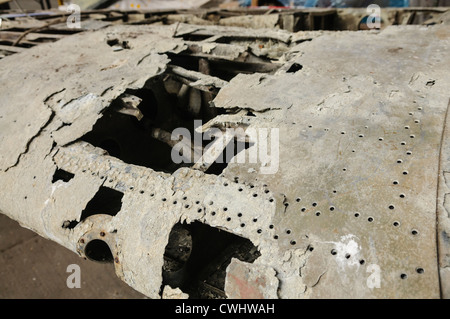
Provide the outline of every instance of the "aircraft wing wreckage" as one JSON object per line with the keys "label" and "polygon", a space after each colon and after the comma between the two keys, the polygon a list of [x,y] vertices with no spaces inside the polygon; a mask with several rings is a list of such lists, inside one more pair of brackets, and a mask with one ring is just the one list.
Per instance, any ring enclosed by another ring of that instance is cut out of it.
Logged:
{"label": "aircraft wing wreckage", "polygon": [[346,32],[252,29],[229,26],[177,24],[166,25],[116,25],[63,37],[56,42],[41,44],[0,60],[0,210],[24,226],[89,260],[114,263],[116,274],[131,287],[151,298],[173,297],[210,298],[450,298],[450,129],[448,116],[450,72],[450,29],[445,25],[389,26],[380,31]]}

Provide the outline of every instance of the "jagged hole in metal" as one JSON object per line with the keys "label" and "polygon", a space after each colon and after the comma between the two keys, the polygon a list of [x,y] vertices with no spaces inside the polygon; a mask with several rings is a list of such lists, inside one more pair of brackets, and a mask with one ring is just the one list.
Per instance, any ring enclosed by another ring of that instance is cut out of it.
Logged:
{"label": "jagged hole in metal", "polygon": [[190,224],[178,223],[173,227],[169,237],[169,241],[165,249],[163,273],[163,283],[162,287],[169,285],[174,288],[178,287],[184,292],[189,294],[190,298],[197,299],[222,298],[226,297],[224,290],[226,270],[232,258],[236,258],[246,262],[252,263],[261,255],[256,247],[247,239],[217,228],[198,222],[194,222]]}

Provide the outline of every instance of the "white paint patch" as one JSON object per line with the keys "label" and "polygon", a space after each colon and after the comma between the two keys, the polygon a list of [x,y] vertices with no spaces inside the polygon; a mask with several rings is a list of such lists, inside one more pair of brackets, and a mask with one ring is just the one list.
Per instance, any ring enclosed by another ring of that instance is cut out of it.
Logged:
{"label": "white paint patch", "polygon": [[359,260],[359,254],[361,247],[356,240],[358,239],[354,234],[350,234],[340,237],[340,242],[335,242],[331,241],[323,242],[324,243],[334,244],[334,248],[337,252],[336,256],[336,261],[340,268],[345,268],[351,266],[355,266],[359,268],[360,265]]}
{"label": "white paint patch", "polygon": [[49,204],[52,199],[53,201],[53,196],[56,190],[61,187],[67,187],[66,183],[65,183],[61,181],[57,181],[56,183],[52,184],[52,188],[50,197],[45,201],[44,206],[45,207]]}
{"label": "white paint patch", "polygon": [[358,267],[360,266],[358,257],[361,247],[356,241],[356,236],[352,234],[347,234],[349,235],[342,236],[340,242],[335,242],[335,248],[337,251],[336,259],[340,267],[356,266]]}

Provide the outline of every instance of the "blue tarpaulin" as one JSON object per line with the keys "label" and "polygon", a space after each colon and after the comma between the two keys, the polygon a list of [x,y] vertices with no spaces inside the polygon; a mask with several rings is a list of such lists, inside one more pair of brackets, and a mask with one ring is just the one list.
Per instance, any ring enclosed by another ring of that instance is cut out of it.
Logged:
{"label": "blue tarpaulin", "polygon": [[[290,6],[299,7],[330,7],[341,8],[350,7],[354,6],[355,1],[351,1],[351,5],[347,0],[277,0],[280,5],[288,7]],[[389,0],[388,5],[390,7],[409,7],[409,0]],[[239,2],[241,6],[251,6],[251,0],[240,0]],[[360,7],[365,7],[363,0]]]}

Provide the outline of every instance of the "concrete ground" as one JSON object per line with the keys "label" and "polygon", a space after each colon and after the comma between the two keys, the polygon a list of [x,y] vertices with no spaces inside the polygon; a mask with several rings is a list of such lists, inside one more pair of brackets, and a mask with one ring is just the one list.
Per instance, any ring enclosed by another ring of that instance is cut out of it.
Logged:
{"label": "concrete ground", "polygon": [[[5,299],[23,298],[28,299],[42,298],[69,299],[90,299],[145,298],[145,296],[134,290],[122,281],[115,274],[113,264],[103,264],[83,259],[68,249],[52,241],[43,238],[31,231],[21,227],[18,223],[4,215],[0,213],[0,298]],[[67,272],[67,267],[72,264],[80,265],[81,288],[67,288],[67,279],[73,272]]]}

